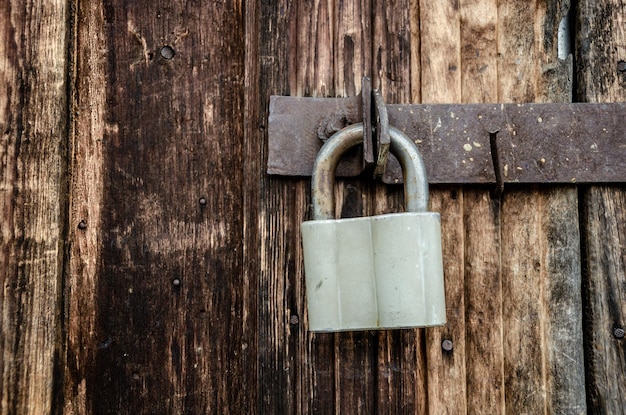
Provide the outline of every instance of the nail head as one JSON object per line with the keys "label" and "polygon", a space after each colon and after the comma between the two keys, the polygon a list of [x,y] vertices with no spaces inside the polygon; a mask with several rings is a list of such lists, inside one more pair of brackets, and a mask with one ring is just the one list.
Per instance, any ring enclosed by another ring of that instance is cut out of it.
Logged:
{"label": "nail head", "polygon": [[617,65],[617,70],[620,72],[626,72],[626,62],[624,61],[619,61]]}
{"label": "nail head", "polygon": [[78,225],[78,229],[83,230],[85,230],[87,228],[87,224],[85,220],[81,220]]}
{"label": "nail head", "polygon": [[451,340],[447,339],[442,341],[442,349],[445,351],[449,352],[453,350],[453,343]]}
{"label": "nail head", "polygon": [[168,60],[173,58],[175,54],[174,49],[170,46],[166,45],[161,48],[160,53],[163,58]]}
{"label": "nail head", "polygon": [[615,338],[619,339],[623,339],[625,335],[625,331],[623,328],[619,327],[615,328],[614,327],[613,333]]}

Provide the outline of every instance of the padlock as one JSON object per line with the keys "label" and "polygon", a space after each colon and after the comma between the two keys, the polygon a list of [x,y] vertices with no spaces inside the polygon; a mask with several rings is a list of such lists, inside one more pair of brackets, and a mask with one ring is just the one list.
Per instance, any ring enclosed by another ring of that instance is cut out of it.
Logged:
{"label": "padlock", "polygon": [[312,179],[313,220],[302,223],[302,237],[304,253],[308,324],[310,331],[321,332],[406,328],[445,325],[445,302],[441,242],[440,217],[438,213],[426,211],[428,202],[428,185],[422,159],[414,143],[399,130],[390,126],[391,150],[403,167],[406,212],[345,219],[335,219],[334,182],[335,169],[343,153],[363,141],[363,124],[354,124],[343,129],[330,138],[319,151],[315,164]]}

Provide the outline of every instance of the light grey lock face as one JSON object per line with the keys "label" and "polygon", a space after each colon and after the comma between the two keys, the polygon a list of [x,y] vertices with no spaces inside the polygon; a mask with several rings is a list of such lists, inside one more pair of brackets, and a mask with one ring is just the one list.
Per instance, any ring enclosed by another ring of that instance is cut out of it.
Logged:
{"label": "light grey lock face", "polygon": [[403,166],[405,187],[405,202],[408,212],[350,219],[334,219],[334,172],[342,153],[362,141],[363,126],[357,123],[338,132],[320,150],[312,179],[314,220],[303,223],[302,228],[306,281],[309,330],[314,331],[336,331],[382,329],[432,326],[445,324],[445,302],[439,213],[426,212],[428,197],[426,177],[420,155],[411,140],[396,129],[391,128],[391,150]]}

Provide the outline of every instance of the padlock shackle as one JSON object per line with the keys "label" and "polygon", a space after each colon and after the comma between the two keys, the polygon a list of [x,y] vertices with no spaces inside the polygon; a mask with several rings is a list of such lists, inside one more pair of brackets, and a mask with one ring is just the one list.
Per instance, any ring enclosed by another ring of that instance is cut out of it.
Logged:
{"label": "padlock shackle", "polygon": [[[357,123],[344,128],[336,133],[322,146],[315,161],[312,178],[312,192],[313,220],[335,219],[334,185],[335,181],[335,170],[342,156],[345,152],[363,141],[364,128],[362,123]],[[390,151],[398,160],[402,167],[404,182],[405,208],[407,212],[425,212],[428,204],[428,186],[425,170],[421,156],[412,140],[399,130],[389,126],[390,140]]]}

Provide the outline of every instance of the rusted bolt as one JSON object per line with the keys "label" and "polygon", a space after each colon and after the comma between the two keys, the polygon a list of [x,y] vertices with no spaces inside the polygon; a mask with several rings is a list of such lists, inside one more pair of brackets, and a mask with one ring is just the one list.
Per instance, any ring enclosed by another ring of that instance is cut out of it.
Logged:
{"label": "rusted bolt", "polygon": [[617,70],[620,72],[626,72],[626,62],[622,60],[618,62],[617,66]]}
{"label": "rusted bolt", "polygon": [[613,331],[614,337],[617,339],[623,339],[625,335],[625,330],[621,327],[615,327]]}
{"label": "rusted bolt", "polygon": [[81,230],[85,230],[87,228],[87,224],[85,220],[81,220],[78,225],[77,227]]}
{"label": "rusted bolt", "polygon": [[170,46],[166,46],[168,45],[161,47],[160,53],[163,58],[168,60],[173,58],[175,54],[174,49]]}
{"label": "rusted bolt", "polygon": [[451,352],[453,349],[453,342],[451,341],[452,340],[446,339],[442,341],[442,349],[447,352]]}
{"label": "rusted bolt", "polygon": [[297,325],[299,322],[299,317],[296,315],[292,315],[289,320],[290,324],[295,325]]}
{"label": "rusted bolt", "polygon": [[205,197],[201,197],[199,200],[199,204],[202,206],[206,206],[207,204],[207,199]]}
{"label": "rusted bolt", "polygon": [[174,278],[172,281],[172,285],[176,287],[180,286],[181,284],[181,280],[178,278]]}

